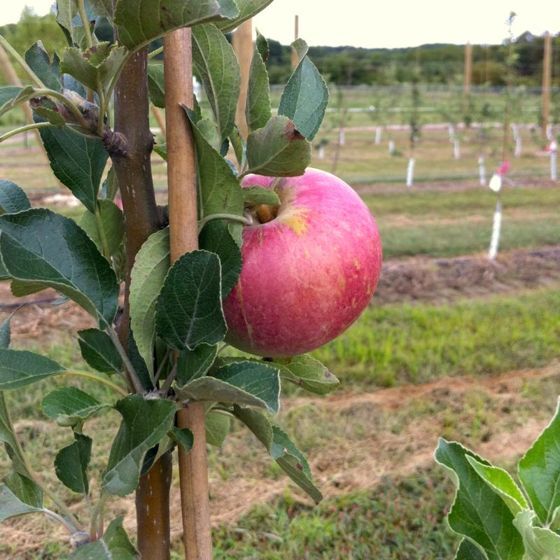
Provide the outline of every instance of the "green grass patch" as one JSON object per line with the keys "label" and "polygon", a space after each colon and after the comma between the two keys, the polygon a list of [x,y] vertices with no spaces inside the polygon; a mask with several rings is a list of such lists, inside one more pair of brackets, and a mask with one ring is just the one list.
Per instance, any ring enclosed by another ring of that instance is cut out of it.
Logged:
{"label": "green grass patch", "polygon": [[[420,219],[424,219],[428,216],[442,218],[451,218],[467,215],[486,215],[493,212],[496,202],[496,195],[488,189],[477,189],[445,192],[430,190],[424,190],[420,187],[407,192],[404,188],[395,187],[394,192],[386,192],[372,193],[368,191],[361,195],[377,218],[385,218],[392,214],[403,215]],[[539,189],[522,187],[511,189],[506,189],[501,193],[504,215],[515,209],[522,209],[530,215],[541,211],[550,212],[551,208],[560,206],[560,189]]]}
{"label": "green grass patch", "polygon": [[327,500],[315,508],[305,507],[287,497],[270,506],[258,507],[238,522],[235,527],[222,527],[214,533],[216,560],[257,558],[261,560],[299,560],[303,559],[354,560],[372,558],[377,560],[440,559],[452,558],[458,541],[445,526],[444,514],[452,496],[452,487],[437,470],[428,470],[404,480],[386,479],[374,490],[353,493],[339,498]]}
{"label": "green grass patch", "polygon": [[341,337],[315,352],[316,356],[330,367],[341,379],[345,386],[363,385],[367,386],[382,385],[389,386],[402,383],[421,383],[444,376],[489,374],[524,368],[540,367],[560,356],[560,291],[556,288],[517,293],[509,296],[496,296],[470,301],[462,301],[446,306],[422,304],[392,305],[376,307],[374,302],[356,323]]}
{"label": "green grass patch", "polygon": [[[456,221],[444,224],[432,223],[416,224],[396,227],[382,219],[378,221],[385,259],[421,255],[435,257],[452,257],[468,254],[488,252],[492,228],[492,213],[486,219],[474,221],[462,220],[458,217]],[[500,251],[537,248],[541,246],[560,244],[560,220],[543,220],[535,215],[527,218],[508,218],[506,213],[503,218],[500,242]]]}

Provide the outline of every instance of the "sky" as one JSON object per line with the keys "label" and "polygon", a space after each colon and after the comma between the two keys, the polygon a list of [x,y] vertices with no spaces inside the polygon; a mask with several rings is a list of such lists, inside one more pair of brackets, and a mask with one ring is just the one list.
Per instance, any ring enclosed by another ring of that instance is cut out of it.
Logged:
{"label": "sky", "polygon": [[[370,48],[411,47],[427,43],[450,43],[463,44],[468,41],[474,44],[499,44],[507,35],[506,19],[511,11],[518,13],[513,30],[516,36],[527,30],[539,35],[548,30],[553,33],[560,31],[560,2],[556,0],[340,0],[274,0],[272,4],[254,19],[254,24],[265,37],[289,44],[294,38],[294,16],[299,15],[299,35],[311,46],[327,45],[332,46],[347,45]],[[31,6],[39,16],[48,12],[54,0],[1,0],[0,15],[0,24],[16,22],[25,6]]]}

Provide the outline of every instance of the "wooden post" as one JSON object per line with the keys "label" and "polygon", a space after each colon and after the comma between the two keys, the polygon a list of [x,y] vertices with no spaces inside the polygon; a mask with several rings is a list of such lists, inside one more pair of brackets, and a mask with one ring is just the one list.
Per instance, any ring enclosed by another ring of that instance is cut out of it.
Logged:
{"label": "wooden post", "polygon": [[468,98],[471,90],[472,76],[472,60],[473,52],[472,45],[468,41],[465,46],[464,61],[464,92],[465,98]]}
{"label": "wooden post", "polygon": [[238,100],[236,112],[236,123],[239,129],[241,135],[245,140],[248,135],[248,129],[245,111],[248,89],[250,69],[253,52],[253,30],[252,21],[250,18],[239,26],[233,35],[232,40],[232,44],[237,56],[240,67],[240,94]]}
{"label": "wooden post", "polygon": [[544,36],[543,74],[542,77],[542,130],[545,143],[549,140],[547,136],[547,131],[550,119],[550,102],[551,84],[552,40],[550,32],[546,32]]}
{"label": "wooden post", "polygon": [[[182,105],[193,107],[191,29],[181,29],[167,35],[164,40],[164,71],[166,94],[166,131],[168,158],[168,181],[171,260],[175,261],[185,253],[198,248],[196,168],[193,138]],[[181,428],[189,428],[194,436],[194,446],[188,454],[179,447],[179,467],[185,552],[187,560],[212,560],[212,550],[209,502],[207,456],[205,426],[205,410],[202,403],[190,403],[177,414],[177,425]]]}
{"label": "wooden post", "polygon": [[[295,49],[292,48],[291,59],[292,70],[293,69],[295,69],[299,63],[299,58],[297,53]],[[294,40],[297,40],[299,37],[299,15],[295,15],[294,30]]]}

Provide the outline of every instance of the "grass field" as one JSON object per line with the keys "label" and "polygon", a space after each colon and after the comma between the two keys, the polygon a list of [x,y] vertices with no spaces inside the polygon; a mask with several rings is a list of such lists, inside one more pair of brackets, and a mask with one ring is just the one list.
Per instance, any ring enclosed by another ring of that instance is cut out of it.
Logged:
{"label": "grass field", "polygon": [[[382,235],[386,270],[396,282],[401,270],[407,283],[401,298],[378,295],[360,318],[343,336],[314,353],[341,379],[340,388],[327,398],[312,397],[286,384],[284,405],[278,419],[306,453],[326,499],[316,508],[270,462],[253,437],[235,421],[223,448],[209,450],[216,559],[365,560],[452,559],[457,540],[445,527],[444,517],[451,500],[452,484],[433,464],[432,455],[438,436],[461,440],[506,467],[512,465],[546,423],[555,405],[560,376],[560,263],[545,255],[532,260],[525,253],[560,247],[560,188],[546,179],[548,161],[530,130],[524,129],[524,156],[513,161],[511,180],[501,194],[504,216],[500,257],[492,266],[485,259],[497,195],[478,185],[477,166],[479,146],[469,132],[463,135],[462,159],[453,161],[446,130],[426,130],[416,152],[418,184],[408,191],[404,185],[407,131],[392,131],[402,154],[391,158],[386,151],[387,131],[381,146],[373,144],[373,131],[347,131],[347,141],[339,153],[337,173],[351,181],[375,215]],[[85,319],[73,305],[56,309],[29,307],[14,316],[14,347],[40,350],[64,364],[76,366],[81,360],[77,340],[69,333]],[[56,451],[69,442],[70,433],[49,423],[41,410],[42,397],[54,386],[51,380],[8,395],[18,430],[37,470],[56,486],[52,465]],[[40,517],[10,522],[0,538],[0,559],[53,560],[64,557],[66,538]],[[39,153],[16,144],[0,148],[0,175],[24,186],[38,206],[44,195],[60,190]],[[95,493],[106,453],[117,427],[117,413],[90,420],[84,429],[97,435],[91,471]],[[430,271],[458,270],[457,277],[447,276],[433,289],[411,290]],[[113,513],[125,515],[125,524],[134,533],[133,499],[114,500],[110,506]],[[112,403],[119,396],[84,380],[55,380],[83,387],[103,401]],[[499,130],[494,130],[486,148],[489,173],[499,162]],[[323,131],[330,139],[324,161],[315,157],[313,165],[331,170],[337,129]],[[179,504],[173,501],[174,560],[179,558]],[[162,161],[153,158],[161,202],[166,169]],[[69,492],[61,492],[80,516],[88,513]],[[51,205],[72,218],[79,217],[80,209]],[[0,474],[6,471],[7,457],[0,451]],[[474,261],[482,268],[478,277],[471,272]],[[510,261],[513,249],[523,254],[517,261]],[[491,272],[492,282],[483,282]]]}

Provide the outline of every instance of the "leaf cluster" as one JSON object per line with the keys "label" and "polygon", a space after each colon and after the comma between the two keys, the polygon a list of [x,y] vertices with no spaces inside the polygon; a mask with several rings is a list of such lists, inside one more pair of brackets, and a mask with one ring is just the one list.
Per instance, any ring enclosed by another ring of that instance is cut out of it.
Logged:
{"label": "leaf cluster", "polygon": [[505,470],[492,464],[456,442],[440,441],[435,453],[435,460],[450,472],[457,486],[455,500],[448,516],[448,521],[452,530],[464,537],[456,556],[456,560],[552,560],[560,557],[560,403],[552,420],[517,464],[518,482]]}

